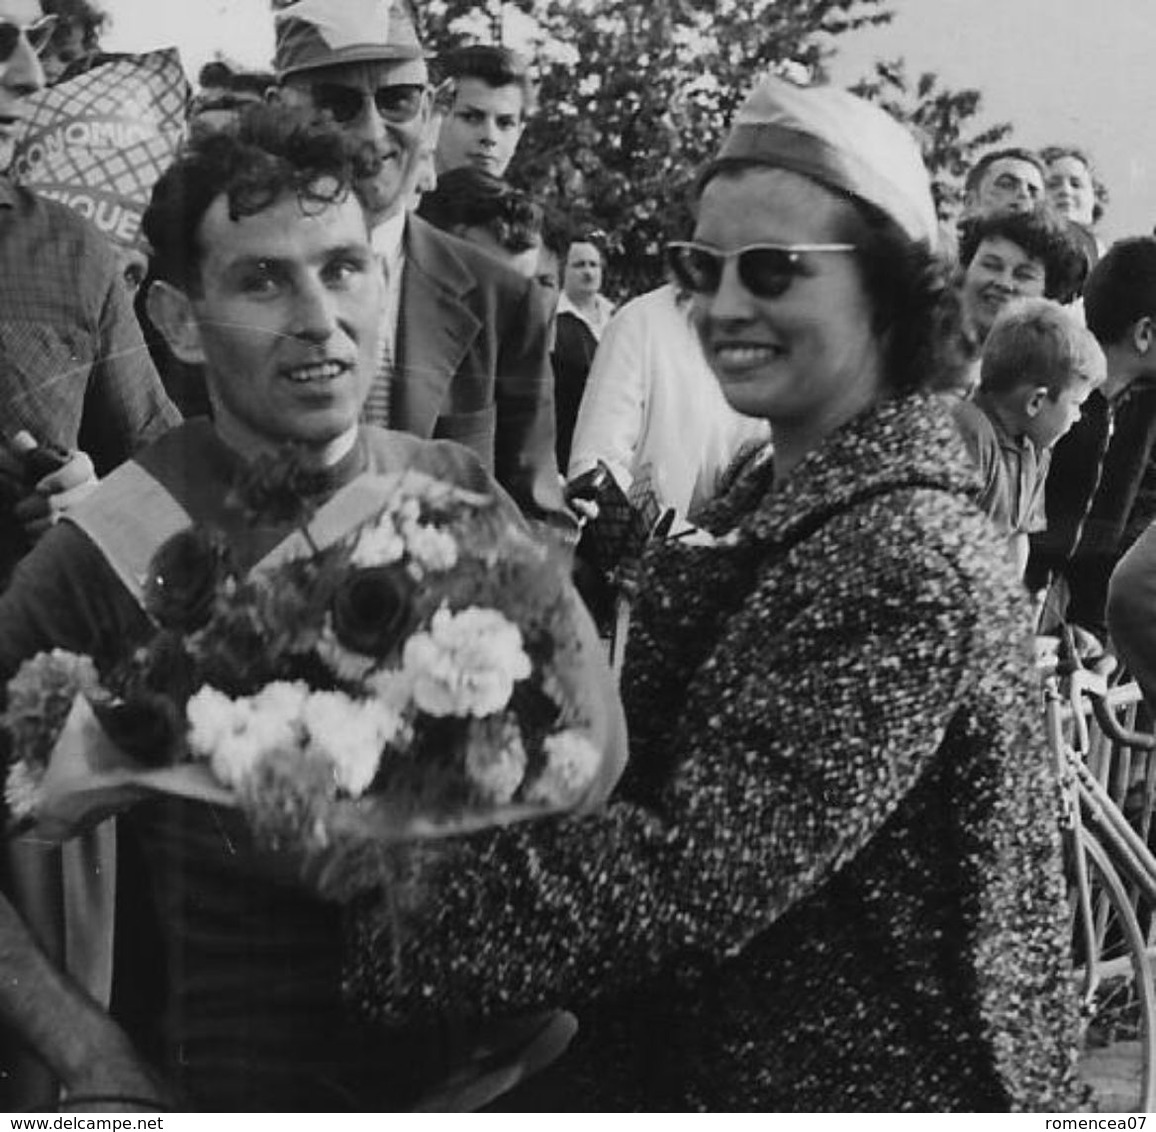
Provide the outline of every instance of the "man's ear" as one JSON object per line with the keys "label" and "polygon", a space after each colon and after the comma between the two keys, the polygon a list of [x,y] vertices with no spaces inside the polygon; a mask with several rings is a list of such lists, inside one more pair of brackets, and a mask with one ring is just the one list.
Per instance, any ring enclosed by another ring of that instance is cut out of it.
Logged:
{"label": "man's ear", "polygon": [[1024,403],[1024,410],[1028,417],[1035,417],[1039,412],[1048,396],[1048,387],[1040,386],[1033,388]]}
{"label": "man's ear", "polygon": [[188,364],[203,364],[204,357],[199,326],[191,301],[184,291],[162,280],[156,280],[152,284],[146,297],[146,308],[150,319],[165,339],[171,351],[179,360]]}
{"label": "man's ear", "polygon": [[1143,356],[1156,358],[1156,321],[1150,316],[1144,315],[1133,324],[1131,331],[1133,346],[1137,353]]}
{"label": "man's ear", "polygon": [[284,96],[284,88],[278,85],[272,85],[266,88],[264,96],[266,102],[270,104],[283,104],[287,101]]}

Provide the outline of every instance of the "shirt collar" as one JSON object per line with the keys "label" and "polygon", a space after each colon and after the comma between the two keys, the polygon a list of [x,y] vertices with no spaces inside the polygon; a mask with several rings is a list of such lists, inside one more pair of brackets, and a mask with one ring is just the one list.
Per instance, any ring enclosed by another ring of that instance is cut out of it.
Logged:
{"label": "shirt collar", "polygon": [[407,213],[401,209],[397,214],[389,217],[374,227],[371,234],[371,243],[374,251],[384,259],[388,265],[394,265],[400,260],[402,253],[402,244]]}
{"label": "shirt collar", "polygon": [[7,175],[0,175],[0,207],[10,208],[15,206],[17,198],[15,187],[13,183]]}
{"label": "shirt collar", "polygon": [[595,310],[593,316],[578,309],[569,298],[565,291],[561,291],[556,307],[556,313],[570,313],[584,322],[591,330],[598,339],[612,312],[612,304],[601,294],[596,295],[594,302]]}

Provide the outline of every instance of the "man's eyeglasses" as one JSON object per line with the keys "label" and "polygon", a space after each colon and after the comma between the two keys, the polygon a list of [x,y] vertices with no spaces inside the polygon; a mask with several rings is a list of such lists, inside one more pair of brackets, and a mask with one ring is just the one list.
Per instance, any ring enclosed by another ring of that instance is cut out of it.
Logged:
{"label": "man's eyeglasses", "polygon": [[714,248],[691,242],[676,241],[667,245],[666,254],[668,264],[677,284],[686,291],[713,296],[718,290],[727,261],[737,258],[739,278],[748,291],[757,298],[772,299],[784,294],[797,276],[805,273],[804,256],[814,253],[841,253],[854,251],[856,246],[848,243],[808,244],[752,244],[730,252],[721,252]]}
{"label": "man's eyeglasses", "polygon": [[36,55],[40,56],[48,46],[57,24],[57,17],[53,14],[42,18],[27,26],[22,26],[7,20],[0,20],[0,64],[7,63],[15,53],[22,34]]}
{"label": "man's eyeglasses", "polygon": [[338,124],[347,124],[353,121],[361,114],[367,98],[371,97],[377,113],[385,121],[398,124],[411,121],[418,115],[426,88],[421,84],[396,84],[379,86],[371,94],[360,88],[332,83],[318,83],[311,88],[312,100],[316,109],[329,112]]}

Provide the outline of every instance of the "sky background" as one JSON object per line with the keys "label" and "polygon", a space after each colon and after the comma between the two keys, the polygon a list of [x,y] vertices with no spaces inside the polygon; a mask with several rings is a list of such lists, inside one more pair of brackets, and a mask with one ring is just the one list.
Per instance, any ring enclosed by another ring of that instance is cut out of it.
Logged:
{"label": "sky background", "polygon": [[[1101,229],[1107,239],[1152,230],[1156,216],[1156,0],[890,0],[897,17],[890,26],[838,38],[833,78],[848,85],[869,72],[874,59],[905,56],[911,75],[930,69],[952,88],[974,87],[982,92],[981,125],[1007,121],[1015,127],[1009,141],[1032,147],[1050,143],[1075,143],[1090,151],[1112,196]],[[255,67],[267,66],[273,48],[268,0],[100,0],[114,21],[105,42],[108,49],[135,51],[176,44],[191,75],[219,49],[238,62]]]}

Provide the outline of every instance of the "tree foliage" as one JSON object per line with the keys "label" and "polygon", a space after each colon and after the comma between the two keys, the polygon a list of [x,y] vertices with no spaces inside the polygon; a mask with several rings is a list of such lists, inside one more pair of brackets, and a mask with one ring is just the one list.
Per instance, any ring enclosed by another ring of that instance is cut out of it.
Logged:
{"label": "tree foliage", "polygon": [[884,0],[519,0],[515,3],[430,0],[423,7],[425,37],[435,52],[453,43],[460,27],[501,32],[503,9],[515,8],[534,19],[540,31],[533,48],[541,80],[538,109],[521,142],[511,177],[576,227],[600,229],[607,234],[609,290],[635,294],[661,279],[661,249],[668,239],[687,235],[690,225],[689,196],[696,170],[716,150],[733,113],[757,77],[769,67],[788,67],[819,75],[837,34],[890,19]]}
{"label": "tree foliage", "polygon": [[[770,68],[821,79],[838,35],[891,20],[885,0],[429,0],[422,7],[425,39],[435,52],[460,41],[461,33],[499,42],[513,15],[533,31],[530,45],[541,79],[538,113],[530,121],[511,171],[512,178],[567,220],[571,228],[599,229],[606,233],[609,291],[628,295],[653,287],[662,277],[661,250],[668,239],[686,237],[691,227],[690,198],[696,172],[717,149],[734,112],[760,75]],[[902,62],[880,64],[859,89],[908,123],[920,137],[945,210],[957,200],[959,181],[973,152],[1003,137],[1005,126],[969,136],[966,127],[979,108],[979,92],[943,90],[934,75],[923,75],[912,85]],[[509,44],[526,51],[525,41]]]}
{"label": "tree foliage", "polygon": [[982,95],[975,89],[953,90],[942,88],[936,75],[924,72],[914,81],[908,76],[905,60],[877,61],[873,76],[851,88],[854,93],[878,103],[910,128],[920,145],[930,175],[937,208],[942,220],[951,221],[957,217],[963,201],[963,183],[967,171],[981,153],[1001,142],[1012,130],[1011,124],[1003,123],[970,133],[973,120],[980,110]]}

